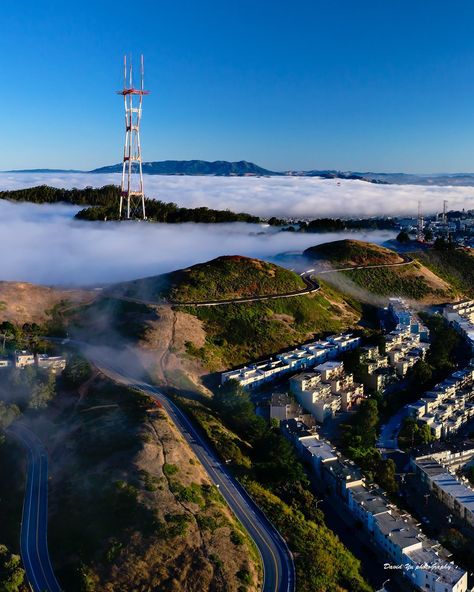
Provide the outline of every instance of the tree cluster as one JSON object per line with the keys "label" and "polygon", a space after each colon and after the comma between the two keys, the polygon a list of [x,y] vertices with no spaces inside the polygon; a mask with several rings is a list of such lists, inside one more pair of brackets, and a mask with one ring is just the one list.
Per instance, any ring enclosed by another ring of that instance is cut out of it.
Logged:
{"label": "tree cluster", "polygon": [[427,444],[435,440],[428,425],[424,423],[420,424],[413,418],[405,418],[398,436],[398,440],[399,444],[402,449],[412,448],[415,446],[422,444]]}
{"label": "tree cluster", "polygon": [[391,459],[383,460],[380,453],[375,447],[379,417],[377,402],[374,398],[363,401],[350,424],[343,426],[343,443],[346,454],[360,466],[369,478],[375,481],[389,493],[394,493],[399,489],[395,477],[395,464]]}
{"label": "tree cluster", "polygon": [[25,579],[25,572],[22,566],[20,556],[12,553],[9,550],[5,545],[0,544],[0,592],[22,592],[28,590]]}
{"label": "tree cluster", "polygon": [[254,406],[249,396],[236,381],[231,380],[222,385],[213,397],[213,405],[224,421],[230,428],[251,446],[250,451],[253,468],[260,480],[268,484],[287,487],[307,482],[303,468],[296,456],[293,446],[279,432],[278,428],[269,427],[263,419],[255,414]]}

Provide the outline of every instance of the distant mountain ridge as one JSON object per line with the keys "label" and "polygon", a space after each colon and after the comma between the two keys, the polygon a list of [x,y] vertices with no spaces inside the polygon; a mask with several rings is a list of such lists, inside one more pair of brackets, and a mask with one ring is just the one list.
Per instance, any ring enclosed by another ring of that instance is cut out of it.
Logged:
{"label": "distant mountain ridge", "polygon": [[[474,173],[446,173],[424,174],[393,172],[394,173],[385,173],[346,171],[326,169],[272,171],[256,164],[245,160],[233,162],[222,160],[215,161],[197,160],[163,160],[143,163],[143,173],[153,175],[184,175],[193,176],[198,175],[221,176],[280,176],[317,177],[325,179],[358,180],[377,184],[459,186],[474,186]],[[69,169],[26,169],[3,171],[9,173],[98,173],[102,174],[115,173],[122,173],[122,163],[112,165],[101,167],[88,171]]]}
{"label": "distant mountain ridge", "polygon": [[[156,175],[202,175],[225,176],[241,176],[250,175],[254,176],[269,175],[280,175],[285,174],[268,170],[248,161],[229,162],[225,161],[182,160],[164,160],[166,161],[143,162],[143,172],[147,174]],[[98,168],[89,172],[93,173],[114,173],[122,171],[122,163]]]}

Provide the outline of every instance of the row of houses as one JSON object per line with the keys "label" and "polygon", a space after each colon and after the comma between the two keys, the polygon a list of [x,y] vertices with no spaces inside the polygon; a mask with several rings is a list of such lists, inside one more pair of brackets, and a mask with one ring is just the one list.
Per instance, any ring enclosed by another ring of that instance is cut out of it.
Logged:
{"label": "row of houses", "polygon": [[333,335],[324,340],[317,340],[286,352],[278,354],[272,358],[233,370],[222,373],[221,378],[221,385],[230,380],[235,380],[245,389],[249,390],[257,388],[269,382],[280,378],[292,373],[313,368],[327,361],[336,359],[345,352],[357,348],[360,344],[360,338],[350,334]]}
{"label": "row of houses", "polygon": [[410,333],[419,335],[422,342],[423,341],[429,341],[429,330],[421,321],[417,314],[412,310],[409,307],[405,300],[397,297],[389,298],[388,311],[396,325],[396,330],[404,330],[408,329]]}
{"label": "row of houses", "polygon": [[378,346],[368,346],[362,347],[360,360],[365,369],[363,382],[366,387],[374,391],[384,392],[390,385],[405,377],[407,373],[420,359],[424,359],[429,348],[429,332],[417,316],[408,306],[404,300],[399,298],[390,298],[387,312],[395,328],[384,336],[384,353],[381,353]]}
{"label": "row of houses", "polygon": [[429,539],[423,534],[413,517],[394,506],[383,491],[376,486],[367,484],[359,469],[352,461],[345,459],[326,441],[320,440],[317,435],[295,435],[294,439],[301,455],[309,462],[322,488],[334,499],[339,499],[355,521],[361,524],[368,536],[370,541],[382,556],[389,561],[391,566],[405,577],[412,586],[419,590],[434,592],[468,592],[468,579],[467,572],[449,560],[450,554],[436,542]]}
{"label": "row of houses", "polygon": [[408,328],[392,330],[385,338],[385,353],[380,353],[378,346],[366,346],[361,348],[361,362],[365,368],[364,385],[374,391],[383,391],[396,381],[404,378],[409,370],[415,365],[417,361],[425,359],[430,344],[421,341],[420,334],[412,334]]}
{"label": "row of houses", "polygon": [[39,368],[48,370],[52,372],[61,372],[66,366],[66,358],[61,356],[50,356],[46,354],[34,354],[25,350],[19,350],[14,352],[13,357],[7,357],[7,356],[0,358],[0,368],[6,368],[13,367],[20,369],[30,366],[35,366]]}
{"label": "row of houses", "polygon": [[455,441],[445,442],[435,441],[428,444],[423,444],[412,450],[411,457],[415,459],[432,458],[440,463],[451,472],[456,472],[474,459],[474,441],[470,440],[465,440],[459,441]]}
{"label": "row of houses", "polygon": [[474,350],[474,300],[467,300],[456,303],[450,304],[444,307],[443,312],[444,317],[466,340],[470,344],[470,348]]}
{"label": "row of houses", "polygon": [[474,417],[474,364],[473,361],[465,368],[454,372],[446,379],[424,394],[422,398],[407,407],[409,414],[419,422],[427,424],[435,438],[445,438],[454,434],[467,422]]}
{"label": "row of houses", "polygon": [[330,360],[315,367],[314,371],[298,374],[292,377],[289,382],[290,390],[302,407],[310,413],[320,423],[332,418],[339,410],[348,411],[359,403],[364,397],[364,385],[354,382],[353,374],[345,372],[343,361]]}
{"label": "row of houses", "polygon": [[456,516],[472,527],[474,527],[474,491],[465,479],[454,474],[439,460],[432,456],[420,456],[422,457],[411,458],[410,463],[412,469],[418,477],[425,488],[431,492]]}

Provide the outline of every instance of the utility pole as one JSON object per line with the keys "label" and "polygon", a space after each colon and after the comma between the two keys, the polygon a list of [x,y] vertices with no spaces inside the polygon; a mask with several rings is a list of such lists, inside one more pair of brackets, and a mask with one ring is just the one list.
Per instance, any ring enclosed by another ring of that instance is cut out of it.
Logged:
{"label": "utility pole", "polygon": [[144,90],[144,64],[143,55],[141,55],[140,64],[140,88],[135,88],[133,84],[133,65],[130,57],[128,72],[127,68],[127,57],[124,56],[124,88],[116,93],[124,96],[125,118],[125,135],[119,213],[119,218],[128,220],[133,219],[139,219],[146,220],[140,137],[140,125],[142,110],[143,96],[150,93]]}
{"label": "utility pole", "polygon": [[423,218],[422,211],[421,201],[418,201],[418,208],[417,229],[417,239],[420,243],[424,241],[424,236],[423,232],[424,226],[424,222]]}

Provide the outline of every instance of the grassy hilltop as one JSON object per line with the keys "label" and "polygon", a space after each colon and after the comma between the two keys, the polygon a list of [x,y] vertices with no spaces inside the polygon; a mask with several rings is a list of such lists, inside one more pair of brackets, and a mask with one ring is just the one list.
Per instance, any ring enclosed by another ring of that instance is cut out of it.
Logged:
{"label": "grassy hilltop", "polygon": [[257,296],[262,296],[295,291],[305,289],[305,284],[299,275],[273,264],[256,259],[239,256],[222,256],[208,262],[197,264],[188,268],[162,275],[123,283],[115,287],[112,293],[120,293],[126,296],[158,301],[163,300],[182,303],[191,302],[200,302],[210,300],[224,300]]}
{"label": "grassy hilltop", "polygon": [[432,249],[414,254],[417,260],[446,281],[461,295],[469,297],[474,297],[474,256],[470,250],[456,249],[436,250]]}
{"label": "grassy hilltop", "polygon": [[453,299],[456,295],[456,289],[445,279],[437,275],[416,258],[412,264],[389,267],[394,264],[403,263],[403,259],[394,251],[374,244],[355,240],[340,240],[319,245],[307,249],[303,254],[306,258],[321,269],[381,265],[389,265],[385,267],[349,270],[333,274],[324,275],[325,280],[344,292],[356,293],[359,298],[364,299],[363,290],[366,294],[365,298],[372,296],[388,297],[393,296],[399,296],[429,304],[443,302]]}
{"label": "grassy hilltop", "polygon": [[303,256],[315,262],[322,261],[326,261],[334,265],[342,266],[356,266],[386,264],[403,263],[403,258],[395,252],[391,250],[372,243],[356,240],[345,239],[321,244],[306,249],[303,253]]}
{"label": "grassy hilltop", "polygon": [[[354,325],[360,317],[360,311],[355,303],[324,283],[320,292],[308,295],[249,303],[240,303],[211,307],[181,307],[174,310],[174,316],[183,326],[182,333],[186,333],[185,326],[194,326],[193,331],[187,331],[185,342],[186,353],[201,360],[207,370],[217,370],[243,363],[250,359],[267,355],[310,338],[316,333],[335,332]],[[299,275],[282,267],[256,259],[237,257],[220,257],[211,261],[165,275],[121,284],[110,291],[111,296],[118,293],[131,297],[160,302],[164,299],[180,303],[225,300],[236,298],[282,294],[303,289],[305,284]],[[149,339],[155,331],[149,326]]]}

